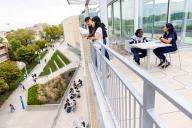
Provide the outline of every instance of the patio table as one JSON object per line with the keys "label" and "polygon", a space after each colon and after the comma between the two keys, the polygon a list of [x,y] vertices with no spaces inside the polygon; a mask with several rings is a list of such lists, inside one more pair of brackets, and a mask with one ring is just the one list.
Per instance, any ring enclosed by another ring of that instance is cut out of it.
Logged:
{"label": "patio table", "polygon": [[147,43],[143,43],[131,44],[130,45],[136,48],[145,49],[147,49],[147,59],[146,66],[142,67],[142,68],[148,72],[160,71],[158,70],[160,69],[153,67],[155,66],[151,66],[150,63],[150,51],[152,48],[165,47],[172,46],[172,44],[159,43],[153,42],[145,42]]}

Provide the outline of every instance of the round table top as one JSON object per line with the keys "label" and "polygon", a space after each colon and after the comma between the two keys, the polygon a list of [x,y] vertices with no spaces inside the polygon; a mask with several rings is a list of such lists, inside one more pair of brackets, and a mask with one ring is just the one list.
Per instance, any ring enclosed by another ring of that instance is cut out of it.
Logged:
{"label": "round table top", "polygon": [[82,122],[86,122],[85,123],[86,128],[89,124],[88,121],[84,120],[80,120],[82,121],[79,121],[78,126],[81,127],[82,127]]}

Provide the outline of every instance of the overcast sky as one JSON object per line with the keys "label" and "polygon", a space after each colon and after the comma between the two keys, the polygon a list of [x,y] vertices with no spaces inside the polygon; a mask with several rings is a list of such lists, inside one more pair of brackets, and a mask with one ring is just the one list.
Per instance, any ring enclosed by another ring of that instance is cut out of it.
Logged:
{"label": "overcast sky", "polygon": [[[69,7],[67,0],[0,0],[0,31],[8,31],[9,29],[8,25],[5,24],[10,23],[10,28],[14,30],[16,30],[19,28],[24,28],[32,26],[37,23],[47,23],[51,25],[56,25],[60,24],[62,20],[70,16],[74,15],[78,15],[85,9],[85,5],[70,5]],[[89,6],[90,9],[99,5],[95,5],[93,6]]]}

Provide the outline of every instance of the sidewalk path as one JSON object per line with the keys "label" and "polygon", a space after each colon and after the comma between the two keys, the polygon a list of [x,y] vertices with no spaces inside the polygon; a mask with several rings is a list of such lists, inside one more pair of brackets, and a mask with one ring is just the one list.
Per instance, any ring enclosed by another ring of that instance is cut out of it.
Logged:
{"label": "sidewalk path", "polygon": [[65,42],[59,46],[58,49],[61,53],[65,56],[72,62],[79,62],[80,60],[78,56],[74,53],[68,50],[68,47],[66,42]]}
{"label": "sidewalk path", "polygon": [[[82,116],[83,118],[83,120],[87,120],[88,122],[88,112],[86,96],[86,92],[85,85],[82,85],[84,86],[79,87],[80,92],[80,96],[82,97],[78,98],[74,98],[77,102],[76,109],[70,113],[68,113],[63,109],[62,110],[59,118],[56,125],[56,128],[74,128],[73,124],[74,120],[78,125],[79,121],[79,117]],[[76,84],[79,79],[83,80],[83,69],[84,68],[80,67],[75,78]],[[65,108],[64,107],[65,102],[62,104],[62,108]],[[69,97],[68,95],[65,99],[64,102],[65,100],[66,102],[66,98],[70,98]],[[73,83],[69,86],[73,87]],[[67,92],[68,94],[70,93],[68,92]],[[72,102],[72,100],[69,101]]]}
{"label": "sidewalk path", "polygon": [[[19,88],[15,90],[15,91],[13,94],[5,104],[3,108],[0,111],[0,128],[48,128],[55,114],[56,110],[50,110],[32,111],[27,111],[22,109],[22,106],[19,97],[21,94],[23,98],[23,101],[25,101],[27,97],[27,91],[23,92],[23,89]],[[42,68],[40,63],[35,68],[35,69],[31,74],[35,72],[38,77],[41,72],[42,72],[44,67],[45,67],[46,64],[43,59],[42,62]],[[25,87],[27,89],[33,85],[34,83],[32,78],[30,74],[29,77],[23,82],[23,84]],[[56,50],[56,49],[53,51],[54,50],[50,50],[49,54],[46,54],[45,59],[46,57],[47,63]],[[11,113],[11,111],[9,105],[12,104],[13,104],[16,110]],[[59,44],[59,43],[60,42],[56,43]]]}

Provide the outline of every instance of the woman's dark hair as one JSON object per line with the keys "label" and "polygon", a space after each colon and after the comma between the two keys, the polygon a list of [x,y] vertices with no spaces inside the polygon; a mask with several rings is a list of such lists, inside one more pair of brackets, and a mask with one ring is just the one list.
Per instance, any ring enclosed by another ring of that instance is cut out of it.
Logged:
{"label": "woman's dark hair", "polygon": [[81,25],[84,26],[84,24]]}
{"label": "woman's dark hair", "polygon": [[101,23],[101,21],[99,17],[97,16],[96,16],[92,18],[92,21],[95,22],[95,29],[96,31],[98,27],[101,27],[102,28],[103,38],[104,40],[107,36],[107,31],[106,33],[107,28],[106,28],[105,24]]}
{"label": "woman's dark hair", "polygon": [[85,20],[85,22],[91,19],[90,17],[86,17]]}
{"label": "woman's dark hair", "polygon": [[[167,28],[170,28],[168,29],[169,33],[173,33],[175,36],[176,41],[177,39],[177,34],[172,24],[170,23],[166,23],[168,24],[165,24]],[[167,32],[166,34],[165,32],[163,37],[166,38]]]}
{"label": "woman's dark hair", "polygon": [[82,123],[83,127],[85,127],[85,123],[83,121]]}
{"label": "woman's dark hair", "polygon": [[137,29],[135,35],[137,36],[138,33],[141,33],[139,32],[143,29]]}

